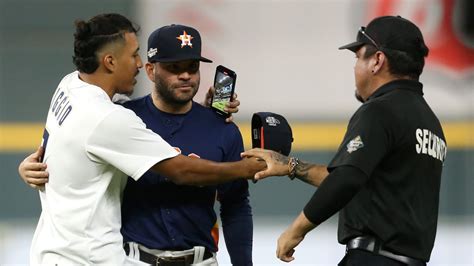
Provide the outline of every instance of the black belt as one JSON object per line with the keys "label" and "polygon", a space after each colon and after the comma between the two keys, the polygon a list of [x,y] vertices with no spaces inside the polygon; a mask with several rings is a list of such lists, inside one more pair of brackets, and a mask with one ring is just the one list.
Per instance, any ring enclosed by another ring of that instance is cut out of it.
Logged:
{"label": "black belt", "polygon": [[346,246],[346,250],[353,249],[360,249],[364,250],[398,261],[406,264],[411,266],[426,265],[426,263],[420,260],[405,256],[401,255],[395,254],[382,248],[380,241],[373,237],[367,236],[360,236],[349,240]]}
{"label": "black belt", "polygon": [[[178,257],[159,257],[155,255],[139,249],[139,257],[140,261],[153,265],[160,266],[188,266],[194,263],[194,254],[191,254]],[[213,254],[207,250],[205,250],[203,260],[209,259],[209,258],[213,257]],[[124,249],[127,255],[130,253],[130,249],[129,245],[125,244]]]}

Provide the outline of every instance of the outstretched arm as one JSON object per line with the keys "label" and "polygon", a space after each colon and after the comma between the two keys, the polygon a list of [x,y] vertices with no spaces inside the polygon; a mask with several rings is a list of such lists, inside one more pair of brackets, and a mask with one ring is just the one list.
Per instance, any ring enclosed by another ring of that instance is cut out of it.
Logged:
{"label": "outstretched arm", "polygon": [[255,175],[255,179],[262,179],[271,176],[280,176],[291,175],[307,183],[318,187],[328,175],[327,167],[323,165],[319,165],[301,161],[296,158],[291,159],[293,166],[290,162],[290,158],[274,151],[257,148],[242,153],[242,157],[255,157],[263,159],[267,164],[267,169],[259,172]]}
{"label": "outstretched arm", "polygon": [[167,177],[173,182],[180,185],[210,185],[223,183],[243,178],[252,179],[257,172],[263,170],[266,166],[265,162],[257,158],[245,158],[236,162],[217,162],[181,155],[161,161],[153,166],[150,170],[154,171]]}
{"label": "outstretched arm", "polygon": [[[174,182],[178,184],[197,185],[203,185],[218,184],[237,179],[244,178],[252,179],[255,173],[265,168],[265,163],[255,158],[242,160],[237,162],[222,163],[218,163],[206,160],[180,155],[163,161],[162,161],[153,166],[151,170],[169,177]],[[35,153],[31,154],[20,163],[18,170],[19,174],[23,181],[31,187],[42,190],[48,181],[49,174],[46,170],[47,164],[39,162],[43,154],[43,149],[41,146]]]}

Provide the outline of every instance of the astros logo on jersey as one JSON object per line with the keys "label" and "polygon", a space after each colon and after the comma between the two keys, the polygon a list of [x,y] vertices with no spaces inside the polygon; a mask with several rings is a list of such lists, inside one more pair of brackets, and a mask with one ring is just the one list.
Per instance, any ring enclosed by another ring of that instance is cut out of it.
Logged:
{"label": "astros logo on jersey", "polygon": [[191,40],[195,37],[191,37],[193,36],[187,34],[186,31],[183,31],[183,34],[178,37],[175,37],[179,40],[181,40],[181,48],[185,47],[183,46],[188,46],[192,48],[192,45]]}

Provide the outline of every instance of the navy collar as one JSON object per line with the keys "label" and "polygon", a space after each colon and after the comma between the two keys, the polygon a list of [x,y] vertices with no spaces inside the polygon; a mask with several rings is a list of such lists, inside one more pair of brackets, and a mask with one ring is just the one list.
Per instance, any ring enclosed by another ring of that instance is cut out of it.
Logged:
{"label": "navy collar", "polygon": [[190,113],[191,111],[198,103],[192,101],[192,106],[190,110],[188,112],[180,114],[170,113],[161,110],[157,107],[156,107],[153,101],[152,95],[150,94],[149,93],[146,97],[146,100],[145,100],[148,107],[152,112],[153,113],[155,113],[171,117],[183,117]]}
{"label": "navy collar", "polygon": [[387,93],[396,89],[402,89],[411,91],[418,94],[423,95],[423,84],[415,80],[402,79],[398,80],[394,80],[387,83],[378,88],[370,97],[368,97],[367,101],[381,96]]}

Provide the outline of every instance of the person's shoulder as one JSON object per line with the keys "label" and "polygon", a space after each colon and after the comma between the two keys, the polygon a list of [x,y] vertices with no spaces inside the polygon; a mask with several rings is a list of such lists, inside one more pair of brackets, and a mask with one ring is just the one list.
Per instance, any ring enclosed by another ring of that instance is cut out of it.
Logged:
{"label": "person's shoulder", "polygon": [[69,83],[79,79],[78,77],[79,73],[78,71],[74,71],[66,75],[61,79],[60,83]]}
{"label": "person's shoulder", "polygon": [[137,119],[133,111],[127,109],[122,106],[109,101],[101,101],[93,98],[90,102],[85,102],[75,114],[76,121],[82,121],[81,123],[83,128],[88,128],[88,124],[91,130],[91,134],[99,134],[102,132],[114,132],[114,130],[121,130],[125,127],[130,126],[135,124]]}
{"label": "person's shoulder", "polygon": [[191,111],[193,115],[199,117],[200,119],[219,124],[223,124],[221,123],[226,121],[223,119],[209,107],[206,107],[194,101],[192,103],[192,109]]}
{"label": "person's shoulder", "polygon": [[233,122],[229,123],[225,121],[225,119],[210,108],[203,106],[199,103],[193,102],[192,115],[196,119],[201,123],[208,127],[212,127],[214,131],[215,130],[232,131],[239,131],[240,133],[238,126]]}
{"label": "person's shoulder", "polygon": [[213,113],[215,113],[208,107],[206,107],[197,102],[193,101],[192,102],[192,111],[198,113],[208,116]]}
{"label": "person's shoulder", "polygon": [[126,101],[127,102],[120,103],[123,107],[134,110],[143,106],[146,106],[146,102],[149,95],[145,95],[145,96],[140,97]]}
{"label": "person's shoulder", "polygon": [[106,123],[118,124],[120,128],[121,127],[128,126],[134,123],[134,122],[141,121],[137,116],[134,111],[131,110],[119,104],[110,104],[107,109],[102,113],[101,118],[102,121],[109,121]]}
{"label": "person's shoulder", "polygon": [[63,76],[63,79],[62,77],[61,82],[69,82],[78,81],[80,80],[79,75],[79,71],[75,70],[75,71],[69,73]]}
{"label": "person's shoulder", "polygon": [[382,97],[378,97],[380,98],[373,99],[369,101],[362,104],[358,110],[357,113],[358,116],[372,118],[370,119],[378,118],[386,120],[384,119],[390,119],[393,115],[393,113],[390,106],[390,100],[386,98]]}
{"label": "person's shoulder", "polygon": [[360,109],[363,110],[373,110],[386,109],[386,103],[388,102],[386,98],[381,97],[377,97],[379,98],[372,99],[362,104]]}

